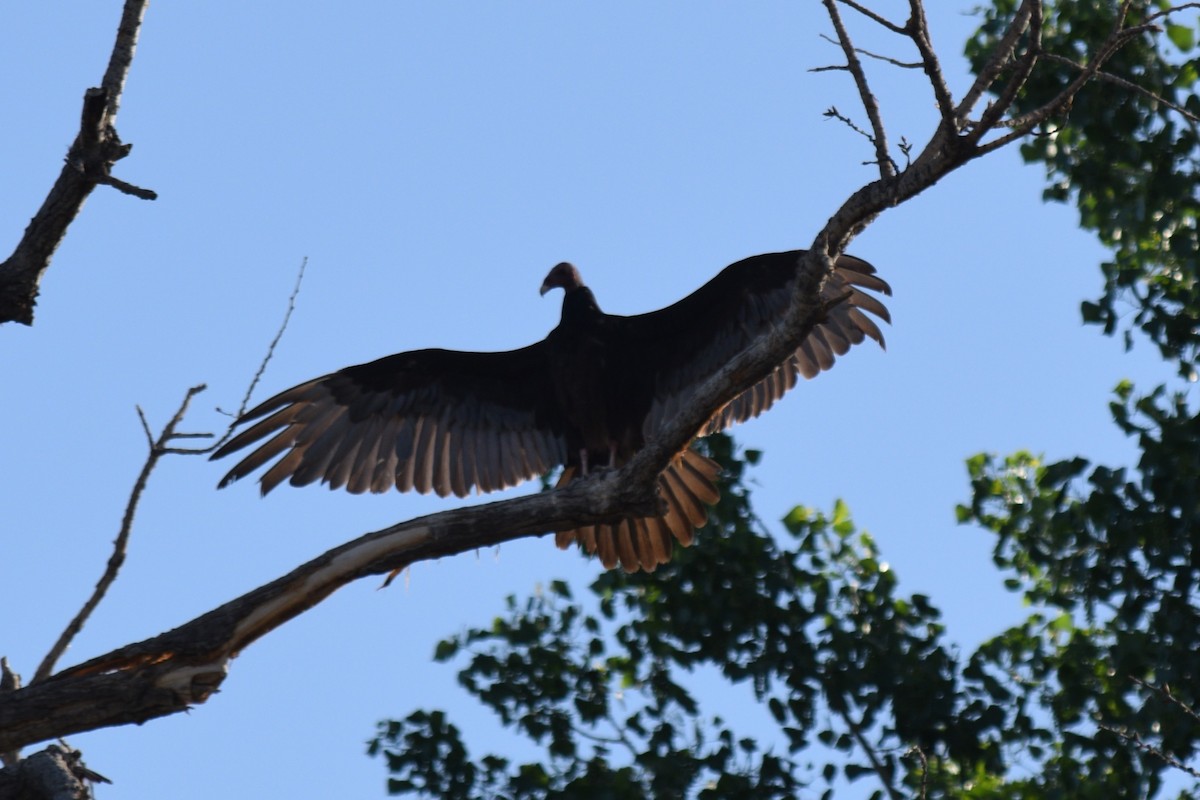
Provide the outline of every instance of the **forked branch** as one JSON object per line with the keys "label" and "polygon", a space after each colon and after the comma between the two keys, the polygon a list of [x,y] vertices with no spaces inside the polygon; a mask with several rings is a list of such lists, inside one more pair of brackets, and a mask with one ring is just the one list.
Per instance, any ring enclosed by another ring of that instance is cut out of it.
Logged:
{"label": "forked branch", "polygon": [[60,635],[37,669],[31,684],[37,683],[49,677],[59,659],[75,637],[82,629],[115,580],[125,560],[136,511],[150,475],[162,456],[174,452],[169,443],[180,438],[195,438],[193,434],[179,434],[176,429],[183,419],[192,398],[206,388],[202,384],[189,389],[176,413],[155,439],[150,432],[139,407],[138,412],[149,439],[149,452],[130,494],[114,546],[103,574],[86,602]]}
{"label": "forked branch", "polygon": [[126,0],[110,59],[101,86],[87,90],[84,97],[80,128],[58,178],[9,258],[0,263],[0,324],[15,321],[31,326],[41,279],[66,232],[95,186],[105,184],[142,199],[156,199],[155,192],[135,186],[112,175],[114,164],[129,154],[132,145],[123,143],[115,130],[115,120],[121,96],[132,61],[147,0]]}

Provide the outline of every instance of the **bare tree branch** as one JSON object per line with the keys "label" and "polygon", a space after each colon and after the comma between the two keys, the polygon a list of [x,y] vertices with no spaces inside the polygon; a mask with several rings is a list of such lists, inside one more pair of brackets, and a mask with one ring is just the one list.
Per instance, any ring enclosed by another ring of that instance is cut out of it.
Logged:
{"label": "bare tree branch", "polygon": [[853,737],[866,756],[871,766],[872,770],[877,776],[890,800],[903,800],[903,796],[893,784],[894,776],[881,760],[875,749],[867,739],[861,724],[852,718],[847,704],[843,702],[830,705],[837,706],[832,710],[840,716],[849,729]]}
{"label": "bare tree branch", "polygon": [[[1104,64],[1126,44],[1153,27],[1144,25],[1127,28],[1120,27],[1126,17],[1131,0],[1124,1],[1110,35],[1097,49],[1079,75],[1055,97],[1041,106],[1017,117],[1010,118],[1004,125],[1011,128],[1012,132],[977,147],[979,154],[983,155],[1000,148],[1026,135],[1053,117],[1066,113],[1077,95],[1084,87],[1097,79]],[[1001,113],[989,115],[994,124],[999,124]]]}
{"label": "bare tree branch", "polygon": [[31,326],[41,278],[49,266],[52,256],[94,187],[101,183],[144,199],[155,199],[156,194],[114,177],[110,172],[115,163],[129,154],[132,145],[122,143],[114,127],[116,114],[134,52],[147,0],[126,0],[109,64],[100,87],[88,89],[85,94],[80,129],[58,178],[9,258],[0,264],[0,324],[15,321]]}
{"label": "bare tree branch", "polygon": [[889,20],[870,9],[863,6],[854,0],[836,0],[839,2],[867,17],[880,25],[893,32],[898,34],[907,35],[908,32],[906,27],[897,25]]}
{"label": "bare tree branch", "polygon": [[[920,62],[904,62],[892,57],[875,53],[860,47],[855,47],[854,50],[857,54],[878,60],[905,69],[921,69],[924,65]],[[814,72],[823,71],[831,69],[846,69],[846,67],[832,67],[818,68],[810,70]],[[840,44],[834,39],[824,34],[820,34],[821,38],[833,44]],[[838,2],[844,2],[844,0],[838,0]]]}
{"label": "bare tree branch", "polygon": [[942,120],[941,125],[947,134],[958,131],[958,120],[949,88],[930,38],[927,20],[921,0],[910,0],[910,16],[905,30],[916,46],[920,54],[924,69],[931,86]]}
{"label": "bare tree branch", "polygon": [[[150,475],[161,457],[169,452],[167,444],[176,437],[175,428],[182,420],[193,397],[204,389],[203,384],[188,390],[179,408],[156,440],[151,440],[149,452],[129,497],[113,550],[106,567],[92,594],[64,630],[38,667],[30,684],[35,684],[49,677],[59,659],[84,626],[111,586],[124,562],[136,510]],[[150,433],[140,407],[138,412],[149,439]]]}
{"label": "bare tree branch", "polygon": [[1042,7],[1040,3],[1036,3],[1031,6],[1027,31],[1028,42],[1025,53],[1016,61],[1016,69],[1014,74],[997,94],[997,98],[985,110],[979,123],[975,125],[969,138],[973,145],[978,144],[984,136],[999,124],[1013,104],[1035,66],[1041,51]]}
{"label": "bare tree branch", "polygon": [[[1133,93],[1139,94],[1174,111],[1193,125],[1200,123],[1200,117],[1181,106],[1156,93],[1111,73],[1100,70],[1094,74],[1097,80],[1113,84]],[[1068,66],[1081,72],[1087,69],[1084,65],[1080,64],[1073,60],[1056,54],[1042,53],[1041,59]]]}
{"label": "bare tree branch", "polygon": [[890,156],[886,131],[883,124],[877,100],[872,93],[860,60],[842,20],[835,0],[823,0],[826,9],[837,35],[837,39],[847,60],[847,68],[853,77],[862,103],[872,127],[871,140],[875,148],[878,167],[882,178],[890,178],[896,174],[897,166]]}
{"label": "bare tree branch", "polygon": [[1011,60],[1021,37],[1026,31],[1034,6],[1041,7],[1039,0],[1024,0],[1015,13],[1013,20],[1000,40],[988,61],[978,72],[975,80],[955,109],[954,116],[956,121],[966,120],[974,107],[995,82]]}
{"label": "bare tree branch", "polygon": [[1148,743],[1141,738],[1140,734],[1135,731],[1130,731],[1116,728],[1104,723],[1098,723],[1097,727],[1112,734],[1134,746],[1137,750],[1154,757],[1175,768],[1195,778],[1200,778],[1200,772],[1189,767],[1172,755],[1164,751],[1158,746]]}

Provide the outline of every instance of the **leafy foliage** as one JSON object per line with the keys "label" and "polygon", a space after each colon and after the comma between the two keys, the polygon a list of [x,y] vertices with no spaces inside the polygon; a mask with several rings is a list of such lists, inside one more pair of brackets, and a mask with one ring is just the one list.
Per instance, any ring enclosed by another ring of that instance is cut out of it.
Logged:
{"label": "leafy foliage", "polygon": [[[590,587],[597,613],[589,613],[562,582],[522,602],[510,598],[505,616],[439,643],[435,657],[444,661],[466,656],[459,682],[505,724],[546,749],[545,762],[514,764],[499,754],[468,760],[462,737],[441,712],[418,711],[401,721],[383,722],[370,750],[387,756],[391,791],[434,797],[791,797],[814,781],[829,786],[870,776],[885,790],[941,786],[948,794],[965,786],[963,776],[984,776],[1003,769],[1009,744],[1027,745],[1033,722],[1021,705],[1012,705],[1013,689],[981,668],[967,674],[943,643],[939,613],[924,596],[898,597],[895,577],[868,534],[856,529],[845,506],[838,502],[830,516],[798,506],[784,521],[792,546],[782,549],[752,514],[743,474],[747,462],[733,457],[731,440],[720,436],[713,444],[731,479],[701,543],[652,575],[606,572]],[[778,726],[774,734],[740,735],[718,718],[706,718],[687,681],[690,673],[713,668],[732,683],[745,683]],[[826,755],[822,764],[798,762],[815,751]]]}
{"label": "leafy foliage", "polygon": [[[1132,323],[1159,347],[1164,357],[1178,362],[1181,374],[1192,376],[1200,352],[1195,334],[1200,306],[1197,260],[1200,255],[1200,232],[1197,225],[1200,172],[1197,125],[1178,113],[1171,104],[1200,116],[1200,102],[1195,93],[1200,67],[1195,51],[1194,8],[1175,15],[1157,16],[1170,3],[1134,0],[1130,12],[1134,20],[1149,25],[1142,34],[1115,54],[1104,71],[1118,80],[1099,80],[1084,89],[1071,107],[1068,118],[1048,121],[1042,134],[1022,144],[1024,160],[1044,164],[1048,182],[1044,199],[1077,204],[1081,227],[1095,232],[1102,244],[1113,251],[1112,259],[1101,265],[1104,280],[1103,295],[1082,305],[1084,321],[1102,325],[1107,334],[1116,331],[1132,305]],[[1085,66],[1094,56],[1082,43],[1101,40],[1112,27],[1118,3],[1083,0],[1057,0],[1048,4],[1041,42],[1044,53]],[[1017,101],[1016,112],[1031,110],[1058,93],[1081,72],[1077,67],[1044,59]],[[965,49],[974,69],[979,69],[1016,9],[1016,0],[997,0],[985,10],[984,24]],[[1162,25],[1175,50],[1169,53],[1152,25]],[[1126,345],[1132,345],[1131,329],[1125,329]],[[1185,16],[1192,28],[1177,21]]]}

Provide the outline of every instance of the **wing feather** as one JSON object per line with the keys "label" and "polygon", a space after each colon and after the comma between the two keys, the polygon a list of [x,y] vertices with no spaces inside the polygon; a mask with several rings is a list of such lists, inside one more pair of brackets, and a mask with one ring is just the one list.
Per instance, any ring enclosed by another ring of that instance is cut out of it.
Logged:
{"label": "wing feather", "polygon": [[371,493],[383,493],[394,487],[396,478],[396,471],[399,461],[395,446],[395,441],[403,421],[394,416],[389,418],[379,436],[380,453],[376,463],[370,489]]}
{"label": "wing feather", "polygon": [[246,448],[253,448],[221,481],[222,487],[270,464],[261,480],[264,493],[286,480],[297,486],[319,481],[354,491],[384,492],[392,488],[466,496],[471,490],[490,491],[519,483],[564,462],[566,451],[566,425],[557,405],[544,342],[517,350],[492,353],[433,350],[411,351],[350,368],[298,385],[273,397],[244,415],[239,424],[251,423],[212,456],[218,458]]}
{"label": "wing feather", "polygon": [[[803,250],[754,256],[731,265],[698,290],[672,306],[643,315],[616,318],[635,361],[628,366],[631,373],[654,375],[649,410],[641,430],[649,439],[690,400],[696,388],[772,328],[788,308],[797,264]],[[852,256],[840,256],[822,289],[821,298],[831,306],[826,318],[817,324],[785,363],[716,414],[705,430],[711,432],[762,413],[794,386],[798,375],[809,379],[833,366],[837,356],[844,355],[851,347],[869,337],[883,346],[883,337],[874,318],[891,321],[885,305],[869,292],[890,295],[890,288],[867,262]]]}

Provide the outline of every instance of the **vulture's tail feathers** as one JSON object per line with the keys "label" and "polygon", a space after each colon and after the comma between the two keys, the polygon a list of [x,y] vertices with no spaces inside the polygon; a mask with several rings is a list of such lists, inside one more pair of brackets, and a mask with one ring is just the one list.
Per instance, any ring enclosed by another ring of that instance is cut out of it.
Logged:
{"label": "vulture's tail feathers", "polygon": [[[609,524],[591,525],[572,530],[557,532],[555,538],[557,546],[565,549],[574,541],[588,553],[597,555],[607,569],[619,565],[627,572],[652,571],[658,566],[670,560],[674,540],[686,547],[694,542],[694,530],[707,522],[707,506],[716,503],[719,497],[716,481],[720,468],[718,464],[689,448],[674,460],[658,478],[658,490],[667,507],[664,516],[629,519]],[[566,468],[557,485],[562,486],[574,479],[576,474],[574,468]]]}

